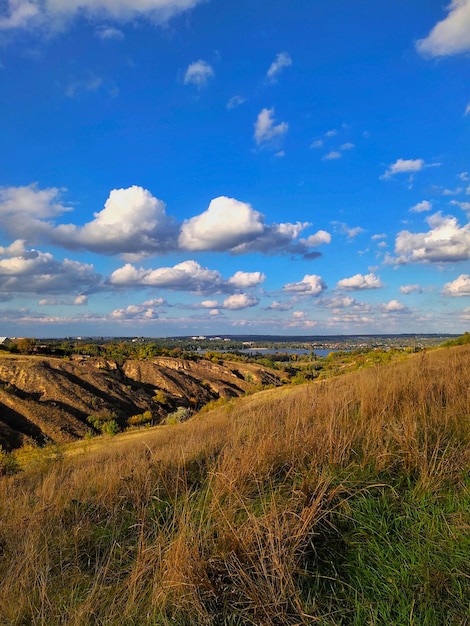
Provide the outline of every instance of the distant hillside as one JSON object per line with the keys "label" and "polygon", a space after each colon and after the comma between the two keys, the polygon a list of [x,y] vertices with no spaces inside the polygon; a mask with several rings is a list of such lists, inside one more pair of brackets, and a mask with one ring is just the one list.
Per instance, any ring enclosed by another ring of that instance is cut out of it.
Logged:
{"label": "distant hillside", "polygon": [[180,407],[193,411],[218,398],[239,396],[265,384],[280,384],[280,373],[262,366],[224,361],[214,363],[203,359],[191,360],[163,357],[142,361],[127,361],[120,367],[115,361],[96,358],[76,357],[69,359],[11,355],[0,357],[0,444],[4,450],[11,450],[28,443],[67,442],[82,437],[92,429],[87,420],[91,414],[104,418],[111,416],[124,428],[129,418],[150,411],[152,423],[157,423]]}

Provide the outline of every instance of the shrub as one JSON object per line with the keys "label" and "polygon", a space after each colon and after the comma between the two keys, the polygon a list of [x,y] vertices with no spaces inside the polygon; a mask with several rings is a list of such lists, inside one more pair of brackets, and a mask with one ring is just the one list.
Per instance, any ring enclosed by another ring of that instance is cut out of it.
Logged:
{"label": "shrub", "polygon": [[130,426],[138,426],[146,424],[152,421],[153,417],[151,411],[146,411],[141,414],[137,414],[128,418],[127,423]]}
{"label": "shrub", "polygon": [[96,430],[104,434],[112,435],[116,434],[120,431],[120,427],[117,421],[117,414],[113,411],[105,410],[99,413],[90,415],[87,419],[87,422]]}
{"label": "shrub", "polygon": [[18,472],[20,468],[17,460],[15,456],[3,450],[1,445],[0,447],[0,476],[5,476],[12,475]]}

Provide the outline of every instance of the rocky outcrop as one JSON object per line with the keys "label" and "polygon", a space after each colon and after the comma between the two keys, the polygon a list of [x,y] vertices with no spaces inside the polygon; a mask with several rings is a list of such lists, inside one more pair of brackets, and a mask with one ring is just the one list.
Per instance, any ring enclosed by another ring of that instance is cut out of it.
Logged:
{"label": "rocky outcrop", "polygon": [[256,365],[225,362],[213,362],[202,359],[191,360],[163,357],[140,361],[128,360],[121,367],[113,361],[83,357],[67,359],[32,356],[0,356],[0,444],[4,449],[9,450],[34,442],[41,445],[48,441],[65,442],[83,437],[91,428],[86,419],[93,414],[113,414],[122,426],[126,426],[128,417],[150,411],[155,424],[180,407],[197,410],[210,401],[222,397],[236,397],[252,390],[261,383],[278,384],[277,372]]}

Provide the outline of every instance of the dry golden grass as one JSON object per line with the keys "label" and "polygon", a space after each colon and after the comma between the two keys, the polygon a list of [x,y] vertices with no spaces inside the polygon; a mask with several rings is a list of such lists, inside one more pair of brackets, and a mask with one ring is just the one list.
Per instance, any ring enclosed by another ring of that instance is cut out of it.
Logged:
{"label": "dry golden grass", "polygon": [[304,600],[305,573],[322,561],[322,546],[334,528],[334,511],[346,511],[348,500],[360,489],[372,489],[377,480],[412,484],[415,494],[436,492],[450,485],[462,485],[470,467],[470,347],[432,351],[393,365],[363,370],[327,381],[263,392],[228,404],[178,425],[160,427],[124,438],[104,439],[101,448],[75,447],[75,453],[55,462],[47,461],[17,475],[0,480],[0,623],[6,625],[53,625],[248,624],[264,625],[352,623],[325,614],[325,602],[310,600],[307,606]]}

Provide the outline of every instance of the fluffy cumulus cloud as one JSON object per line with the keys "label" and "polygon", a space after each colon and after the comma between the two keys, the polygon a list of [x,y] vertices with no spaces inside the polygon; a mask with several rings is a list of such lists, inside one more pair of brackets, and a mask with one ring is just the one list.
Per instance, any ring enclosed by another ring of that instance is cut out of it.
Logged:
{"label": "fluffy cumulus cloud", "polygon": [[234,294],[226,298],[223,303],[223,308],[231,310],[239,310],[253,307],[258,305],[259,299],[253,296],[242,293],[239,294]]}
{"label": "fluffy cumulus cloud", "polygon": [[349,290],[360,290],[375,289],[380,288],[384,286],[380,278],[373,273],[370,273],[365,275],[357,274],[351,277],[342,279],[338,281],[337,286],[338,289]]}
{"label": "fluffy cumulus cloud", "polygon": [[203,267],[194,260],[188,260],[171,267],[165,267],[154,269],[137,268],[133,265],[128,263],[114,271],[109,280],[112,286],[132,288],[137,287],[149,287],[179,291],[186,291],[194,293],[209,293],[224,290],[225,284],[221,275],[217,270],[212,270]]}
{"label": "fluffy cumulus cloud", "polygon": [[400,287],[400,293],[407,295],[411,293],[418,292],[418,293],[422,292],[422,288],[417,284],[410,284],[408,285],[404,285]]}
{"label": "fluffy cumulus cloud", "polygon": [[396,236],[395,245],[396,258],[390,260],[394,262],[403,263],[416,262],[420,263],[441,262],[453,262],[466,260],[470,258],[470,223],[461,227],[456,217],[450,216],[444,216],[439,212],[426,219],[430,229],[426,232],[412,233],[407,230],[400,231]]}
{"label": "fluffy cumulus cloud", "polygon": [[311,247],[315,248],[323,244],[329,244],[331,241],[331,234],[324,230],[320,230],[314,234],[300,240],[300,243],[307,247]]}
{"label": "fluffy cumulus cloud", "polygon": [[127,261],[135,261],[143,257],[181,250],[230,252],[235,255],[256,252],[267,254],[298,254],[308,258],[314,258],[320,255],[311,249],[330,242],[331,236],[325,231],[319,231],[315,234],[299,241],[298,237],[303,230],[311,225],[307,222],[287,223],[266,225],[262,214],[252,208],[250,204],[223,196],[213,199],[206,211],[180,223],[166,213],[166,205],[149,191],[136,185],[126,188],[112,190],[102,210],[94,213],[94,219],[81,226],[70,223],[57,223],[63,214],[73,210],[61,201],[64,190],[56,188],[40,189],[34,184],[29,186],[0,188],[0,228],[11,237],[24,239],[29,245],[45,242],[71,250],[84,250],[107,255],[122,255]]}
{"label": "fluffy cumulus cloud", "polygon": [[262,146],[270,146],[277,145],[277,141],[284,135],[287,133],[289,127],[286,121],[275,125],[274,113],[274,109],[264,108],[259,114],[256,121],[254,135],[257,145]]}
{"label": "fluffy cumulus cloud", "polygon": [[207,210],[199,215],[184,221],[179,238],[179,247],[191,250],[203,250],[226,251],[255,238],[263,233],[265,228],[262,215],[253,209],[249,204],[241,202],[233,198],[222,196],[212,200]]}
{"label": "fluffy cumulus cloud", "polygon": [[287,311],[292,309],[292,304],[285,302],[278,301],[274,301],[268,306],[263,308],[266,310],[279,311]]}
{"label": "fluffy cumulus cloud", "polygon": [[272,82],[276,82],[278,76],[282,70],[292,65],[292,60],[290,56],[287,52],[280,52],[276,57],[268,69],[267,74],[267,79]]}
{"label": "fluffy cumulus cloud", "polygon": [[69,249],[85,249],[95,252],[107,254],[133,254],[139,256],[165,252],[175,247],[177,230],[177,223],[166,215],[164,202],[156,198],[147,190],[137,186],[112,190],[102,211],[94,214],[95,219],[81,227],[72,224],[60,225],[50,231],[50,240]]}
{"label": "fluffy cumulus cloud", "polygon": [[447,8],[448,14],[444,19],[436,24],[427,37],[418,41],[416,45],[418,51],[424,56],[435,57],[459,54],[470,50],[470,0],[452,0],[450,4]]}
{"label": "fluffy cumulus cloud", "polygon": [[227,283],[232,286],[236,289],[247,289],[255,287],[264,282],[265,278],[264,274],[260,272],[249,272],[237,271],[232,277],[228,279]]}
{"label": "fluffy cumulus cloud", "polygon": [[323,298],[318,302],[319,306],[330,309],[337,313],[346,308],[348,308],[356,304],[356,300],[350,296],[345,296],[343,297],[339,296],[335,296],[330,298]]}
{"label": "fluffy cumulus cloud", "polygon": [[94,271],[94,266],[67,259],[61,261],[55,260],[52,254],[32,249],[25,249],[23,241],[17,241],[9,246],[0,248],[0,292],[30,294],[58,294],[97,289],[101,282],[101,276]]}
{"label": "fluffy cumulus cloud", "polygon": [[317,275],[308,275],[307,273],[301,281],[293,283],[289,283],[284,286],[285,291],[301,295],[305,295],[318,296],[327,289],[327,286],[321,277]]}
{"label": "fluffy cumulus cloud", "polygon": [[218,307],[219,305],[217,300],[203,300],[198,306],[198,308],[209,309],[214,309]]}
{"label": "fluffy cumulus cloud", "polygon": [[38,184],[32,184],[28,186],[12,187],[0,187],[0,225],[4,231],[13,237],[24,238],[31,242],[38,242],[42,236],[51,230],[50,220],[72,209],[64,205],[61,201],[62,190],[58,188],[39,189]]}
{"label": "fluffy cumulus cloud", "polygon": [[[242,254],[259,252],[265,254],[300,254],[308,258],[315,258],[321,254],[317,252],[313,252],[309,250],[310,245],[297,240],[300,233],[311,224],[307,222],[299,222],[295,223],[285,223],[269,225],[265,225],[263,233],[251,241],[242,243],[231,250],[233,254]],[[325,241],[317,241],[315,245],[319,245]]]}
{"label": "fluffy cumulus cloud", "polygon": [[410,173],[414,173],[423,169],[425,165],[424,159],[398,159],[395,163],[391,164],[381,178],[388,179],[397,174]]}
{"label": "fluffy cumulus cloud", "polygon": [[202,60],[198,60],[198,61],[191,63],[188,67],[185,73],[184,80],[184,84],[192,84],[200,88],[204,86],[215,76],[214,71],[211,65],[206,62]]}
{"label": "fluffy cumulus cloud", "polygon": [[137,186],[112,190],[106,202],[103,210],[94,214],[94,219],[83,226],[68,224],[55,225],[54,220],[70,209],[61,203],[60,197],[63,190],[52,188],[41,190],[35,184],[26,187],[8,188],[0,188],[0,225],[4,231],[13,237],[21,237],[31,243],[45,241],[73,250],[83,249],[104,254],[124,254],[142,256],[165,252],[176,247],[178,224],[165,214],[165,204],[153,196],[149,191]]}
{"label": "fluffy cumulus cloud", "polygon": [[131,20],[137,17],[147,18],[157,23],[164,23],[177,14],[190,9],[201,3],[204,0],[7,0],[0,5],[0,29],[5,30],[33,28],[41,27],[49,29],[62,28],[81,13],[90,18],[109,18],[124,21]]}
{"label": "fluffy cumulus cloud", "polygon": [[407,310],[405,306],[402,303],[395,299],[394,299],[387,302],[389,303],[384,303],[381,308],[384,312],[389,313],[401,313]]}
{"label": "fluffy cumulus cloud", "polygon": [[303,311],[298,310],[293,312],[291,318],[287,323],[288,328],[312,328],[316,325],[315,321],[308,319],[307,314]]}
{"label": "fluffy cumulus cloud", "polygon": [[442,292],[446,295],[453,296],[470,296],[470,276],[467,274],[462,274],[453,281],[446,283]]}
{"label": "fluffy cumulus cloud", "polygon": [[157,310],[166,303],[163,298],[159,298],[157,299],[150,300],[138,305],[130,305],[125,308],[116,309],[111,312],[110,316],[113,321],[151,321],[159,318]]}
{"label": "fluffy cumulus cloud", "polygon": [[299,254],[309,258],[319,257],[319,252],[312,252],[312,248],[331,241],[331,236],[325,231],[319,231],[306,239],[298,240],[300,233],[311,224],[307,222],[285,223],[266,225],[262,214],[252,208],[250,204],[231,198],[222,196],[212,200],[207,210],[199,215],[184,221],[181,227],[178,243],[181,249],[196,251],[229,251],[233,254],[238,255],[251,253],[274,254]]}

